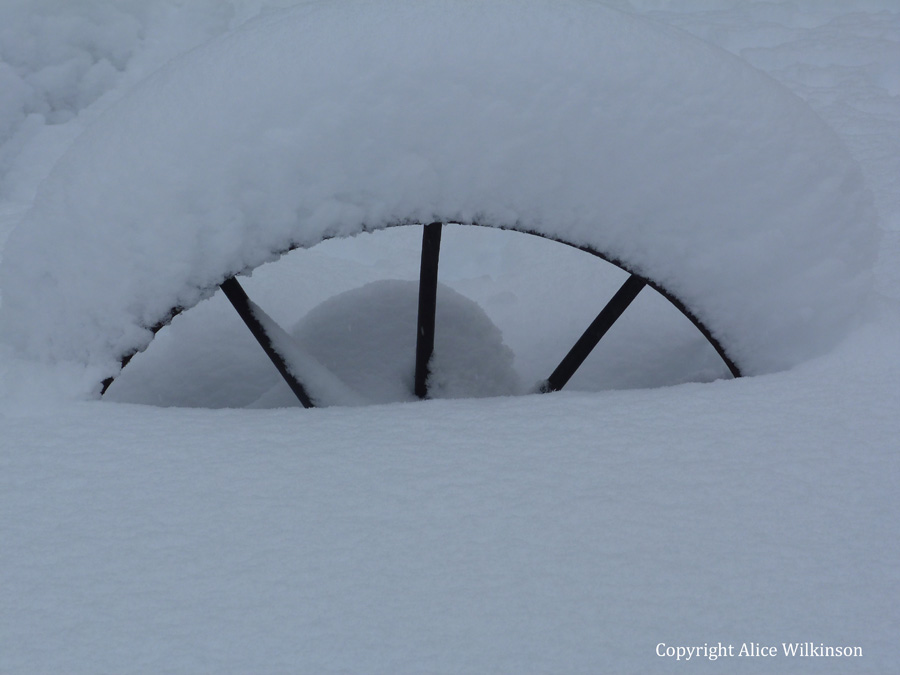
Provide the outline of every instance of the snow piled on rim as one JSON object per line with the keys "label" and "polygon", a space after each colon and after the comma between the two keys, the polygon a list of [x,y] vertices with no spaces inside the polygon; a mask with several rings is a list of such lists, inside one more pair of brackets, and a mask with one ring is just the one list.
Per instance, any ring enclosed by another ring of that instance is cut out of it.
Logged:
{"label": "snow piled on rim", "polygon": [[875,218],[858,169],[831,130],[798,98],[737,58],[680,32],[594,3],[556,0],[340,2],[312,3],[262,17],[166,65],[94,123],[69,150],[39,190],[33,209],[8,240],[1,272],[3,337],[35,358],[84,363],[104,376],[117,373],[121,356],[145,348],[173,307],[189,308],[212,293],[224,278],[272,260],[289,248],[401,222],[458,221],[531,230],[597,249],[666,287],[705,323],[746,373],[759,373],[789,367],[832,346],[867,304],[875,239]]}

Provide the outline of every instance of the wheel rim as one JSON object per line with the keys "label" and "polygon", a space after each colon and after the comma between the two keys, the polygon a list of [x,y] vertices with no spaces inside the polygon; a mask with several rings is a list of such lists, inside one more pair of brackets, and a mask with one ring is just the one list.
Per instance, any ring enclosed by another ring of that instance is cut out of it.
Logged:
{"label": "wheel rim", "polygon": [[[634,272],[627,263],[594,248],[514,226],[499,227],[482,225],[477,222],[461,223],[431,223],[397,222],[387,228],[417,226],[423,227],[419,282],[418,319],[416,329],[416,358],[414,393],[420,399],[428,398],[428,383],[429,365],[434,347],[436,296],[442,228],[444,224],[462,225],[514,231],[562,244],[597,257],[627,272],[629,277],[598,314],[549,376],[534,387],[533,391],[543,393],[561,390],[641,291],[648,286],[655,290],[692,323],[718,355],[734,378],[742,377],[741,370],[726,348],[689,307],[673,293],[652,278]],[[292,371],[271,333],[284,332],[259,306],[252,302],[235,277],[231,275],[218,285],[302,406],[306,408],[317,407],[316,397]],[[165,320],[149,328],[154,335],[184,310],[180,307],[173,307]],[[105,394],[116,378],[110,377],[101,382],[101,395]],[[121,356],[123,370],[138,351]],[[282,254],[301,247],[293,245]]]}

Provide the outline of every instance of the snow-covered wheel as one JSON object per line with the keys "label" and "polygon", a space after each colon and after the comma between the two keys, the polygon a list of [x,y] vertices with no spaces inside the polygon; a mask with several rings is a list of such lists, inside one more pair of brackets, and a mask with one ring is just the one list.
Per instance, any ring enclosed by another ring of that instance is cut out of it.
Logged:
{"label": "snow-covered wheel", "polygon": [[253,310],[235,278],[294,249],[399,225],[425,225],[416,391],[426,396],[429,326],[441,223],[457,223],[515,230],[568,244],[614,263],[632,275],[543,387],[558,390],[590,347],[646,284],[663,294],[697,326],[735,375],[765,373],[789,367],[829,349],[860,315],[867,292],[876,236],[871,206],[858,169],[831,130],[802,101],[744,62],[683,33],[587,0],[389,0],[383,3],[339,0],[274,12],[174,61],[141,84],[81,136],[43,184],[32,211],[7,241],[2,269],[3,329],[8,340],[35,358],[81,363],[107,385],[171,318],[215,293],[220,285],[253,323]]}
{"label": "snow-covered wheel", "polygon": [[[257,305],[251,301],[236,278],[232,276],[221,284],[221,289],[299,402],[306,408],[343,401],[362,401],[354,392],[346,393],[346,386],[339,377],[322,373],[322,365],[300,350],[285,330],[279,326]],[[650,286],[670,301],[702,334],[720,357],[734,377],[740,377],[741,371],[709,330],[689,309],[656,282],[630,272],[626,280],[546,379],[529,390],[544,393],[561,390],[607,332],[644,288]],[[430,366],[435,344],[435,318],[437,310],[438,271],[443,223],[433,222],[423,226],[417,312],[415,331],[415,369],[411,386],[417,398],[428,398]],[[584,251],[628,270],[602,253],[591,248],[556,240]],[[113,383],[113,377],[103,382],[103,393]],[[311,374],[314,384],[304,381],[303,372]],[[332,397],[328,393],[341,390]]]}

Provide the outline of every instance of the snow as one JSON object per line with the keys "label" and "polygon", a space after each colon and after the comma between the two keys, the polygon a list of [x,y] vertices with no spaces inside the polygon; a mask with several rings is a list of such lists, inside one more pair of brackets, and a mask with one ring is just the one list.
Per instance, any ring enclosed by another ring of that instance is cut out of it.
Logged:
{"label": "snow", "polygon": [[5,339],[33,358],[82,362],[104,377],[117,374],[120,359],[149,345],[153,328],[178,308],[191,309],[230,275],[254,269],[289,249],[398,223],[443,220],[535,231],[595,249],[659,283],[703,321],[742,370],[753,375],[793,366],[832,347],[866,308],[876,241],[875,216],[858,168],[832,131],[798,98],[744,62],[678,31],[592,2],[405,0],[377,3],[345,0],[301,5],[262,17],[169,62],[93,123],[49,173],[22,225],[10,235],[1,274]]}
{"label": "snow", "polygon": [[[249,305],[251,312],[262,327],[275,353],[285,361],[285,365],[290,374],[302,385],[313,406],[343,405],[348,406],[364,405],[368,400],[354,390],[326,367],[264,312],[260,307],[251,301]],[[295,401],[299,402],[294,394],[290,394]]]}
{"label": "snow", "polygon": [[[291,371],[299,380],[316,406],[373,404],[415,400],[413,383],[415,366],[418,282],[384,279],[331,297],[304,316],[288,334],[257,307],[255,309],[278,353],[286,357]],[[513,365],[514,354],[503,342],[500,331],[476,303],[445,286],[438,285],[434,352],[429,363],[428,398],[471,398],[519,394],[522,388]],[[249,406],[257,409],[297,406],[299,402],[286,383],[280,380]],[[131,377],[133,390],[120,385],[110,392],[115,400],[138,400],[146,386],[146,377]]]}
{"label": "snow", "polygon": [[[888,0],[762,2],[622,0],[617,8],[683,29],[768,73],[816,111],[809,138],[816,157],[853,157],[874,200],[880,238],[867,311],[838,345],[777,372],[734,380],[691,324],[657,294],[645,289],[562,393],[309,409],[248,409],[277,383],[277,375],[220,293],[180,315],[123,371],[104,400],[85,400],[99,370],[73,360],[34,360],[0,342],[0,672],[523,673],[663,672],[678,668],[725,672],[885,673],[895,670],[898,615],[898,441],[900,211],[897,84],[900,11]],[[56,89],[78,91],[66,116],[31,115],[24,88],[4,85],[0,113],[13,126],[0,147],[0,248],[4,270],[2,330],[15,333],[7,295],[22,264],[11,259],[49,195],[84,185],[68,168],[120,112],[136,80],[192,46],[230,33],[273,2],[19,2],[0,5],[0,71],[31,84],[49,61],[25,48],[35,34],[76,62],[78,43],[97,60],[121,42],[124,59],[101,93],[74,68],[57,70]],[[524,384],[544,378],[624,278],[623,273],[580,251],[516,233],[457,226],[444,228],[441,275],[468,327],[498,328]],[[300,249],[241,280],[250,295],[279,325],[290,328],[321,312],[323,330],[387,294],[372,282],[416,279],[420,229],[397,228]],[[682,662],[656,655],[656,647],[752,643],[802,643],[861,646],[860,658],[738,657]],[[646,29],[696,54],[713,53],[666,29]],[[148,147],[157,130],[133,126],[133,147]],[[109,156],[101,176],[116,184],[122,164]],[[55,322],[53,300],[35,320],[37,329]],[[51,271],[50,251],[29,261]],[[63,285],[77,295],[81,277],[69,276]],[[779,285],[760,273],[755,286]],[[731,60],[725,73],[745,72]]]}
{"label": "snow", "polygon": [[[299,343],[304,345],[334,373],[357,390],[366,392],[374,402],[412,401],[418,294],[418,283],[413,281],[381,280],[330,298],[307,314],[291,332]],[[513,366],[513,353],[503,344],[501,332],[477,304],[445,286],[438,285],[435,323],[435,347],[429,366],[428,389],[430,398],[461,398],[512,395],[520,392],[520,384]]]}
{"label": "snow", "polygon": [[[8,419],[4,427],[17,445],[4,453],[0,483],[4,522],[5,611],[3,615],[4,671],[355,672],[652,672],[666,665],[652,653],[657,643],[812,640],[863,645],[864,658],[848,664],[812,662],[814,672],[884,672],[895,661],[897,468],[896,359],[885,369],[870,361],[867,353],[886,353],[884,338],[867,330],[832,361],[780,375],[668,389],[314,410],[208,411],[81,403],[55,413],[52,426],[33,416]],[[727,672],[767,672],[767,663],[724,662]],[[788,672],[806,664],[778,660],[775,664]]]}

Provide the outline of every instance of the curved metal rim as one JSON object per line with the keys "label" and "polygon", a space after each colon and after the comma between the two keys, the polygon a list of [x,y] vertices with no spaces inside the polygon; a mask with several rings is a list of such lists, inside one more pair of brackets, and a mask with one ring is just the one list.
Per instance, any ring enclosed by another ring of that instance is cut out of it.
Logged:
{"label": "curved metal rim", "polygon": [[[673,293],[656,281],[637,272],[625,261],[590,246],[578,244],[534,230],[511,225],[489,225],[477,222],[446,221],[442,224],[469,226],[518,232],[562,244],[579,250],[599,258],[640,279],[669,301],[673,306],[695,326],[720,357],[734,378],[742,377],[742,371],[735,361],[706,325]],[[418,221],[408,220],[395,222],[374,228],[363,226],[358,234],[369,233],[398,227],[421,226],[426,223]],[[170,309],[166,317],[152,326],[147,327],[154,336],[187,308],[176,306]],[[311,246],[292,245],[281,251],[273,252],[277,256],[281,256],[300,248],[310,249],[320,243],[337,237],[326,237]],[[148,348],[152,338],[144,347],[123,355],[120,359],[121,366],[120,371],[125,368],[134,356]],[[115,375],[101,381],[100,397],[104,395],[115,379]],[[233,274],[225,275],[219,285],[234,276],[251,272],[254,268],[248,268]]]}

